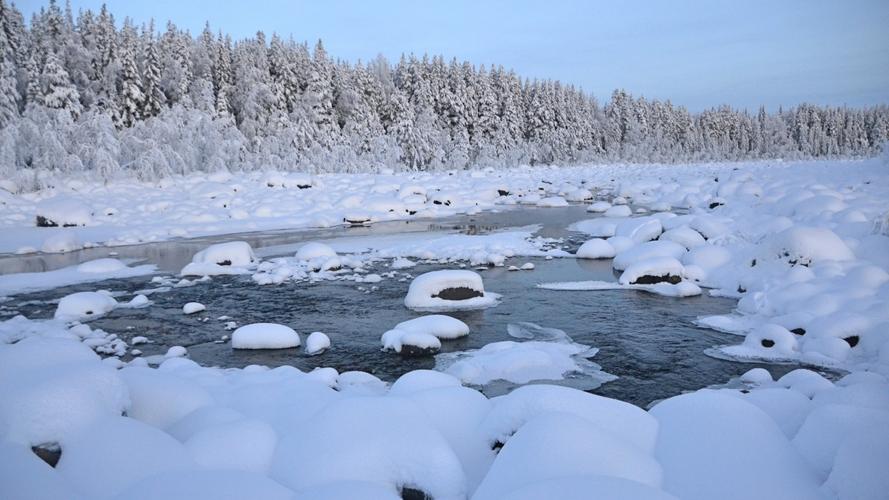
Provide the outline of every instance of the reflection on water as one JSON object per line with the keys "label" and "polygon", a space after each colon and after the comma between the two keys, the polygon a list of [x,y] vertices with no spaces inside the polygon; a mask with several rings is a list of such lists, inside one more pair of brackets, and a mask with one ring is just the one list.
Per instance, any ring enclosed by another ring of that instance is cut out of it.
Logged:
{"label": "reflection on water", "polygon": [[[171,345],[187,345],[190,357],[201,364],[240,368],[249,364],[292,365],[307,371],[318,366],[332,366],[341,371],[362,369],[390,381],[411,369],[433,369],[434,359],[406,359],[380,350],[380,335],[396,323],[419,316],[402,305],[409,281],[385,280],[370,294],[352,282],[291,283],[257,287],[249,276],[215,277],[211,282],[151,295],[154,305],[144,309],[120,309],[90,324],[128,340],[137,335],[146,336],[155,343],[138,346],[146,355],[162,353]],[[710,358],[702,352],[711,346],[738,342],[738,337],[695,327],[691,322],[699,315],[727,313],[736,306],[733,300],[704,296],[680,299],[669,298],[636,291],[563,292],[535,288],[540,282],[615,279],[610,262],[568,259],[549,260],[513,258],[506,265],[535,262],[535,271],[508,272],[504,267],[481,271],[487,289],[504,295],[501,305],[487,310],[451,313],[471,326],[470,336],[443,343],[443,352],[480,348],[487,343],[513,339],[507,335],[507,324],[525,321],[563,330],[577,342],[601,348],[594,361],[621,378],[590,391],[641,405],[685,391],[725,382],[755,366]],[[564,238],[573,251],[585,237],[564,230],[571,222],[589,217],[580,206],[556,209],[518,210],[458,218],[453,221],[390,223],[361,228],[238,235],[256,248],[287,244],[307,239],[359,234],[378,234],[442,228],[475,227],[477,232],[530,224],[542,224],[541,235]],[[321,330],[331,337],[332,349],[319,356],[307,357],[301,349],[247,351],[235,350],[219,339],[231,332],[224,330],[225,321],[235,321],[240,325],[256,322],[273,322],[289,325],[304,335]],[[46,302],[76,291],[104,288],[131,293],[150,286],[144,277],[67,288],[19,296],[0,306],[0,320],[20,312],[32,318],[51,318],[55,306]],[[144,259],[175,272],[197,251],[213,241],[231,238],[207,238],[112,249],[122,257]],[[65,255],[18,257],[0,260],[6,268],[57,267],[107,255],[108,249],[94,249]],[[206,312],[185,316],[180,310],[189,300],[206,304]],[[408,271],[416,275],[442,266],[421,265]],[[789,370],[790,366],[767,367],[776,377]]]}

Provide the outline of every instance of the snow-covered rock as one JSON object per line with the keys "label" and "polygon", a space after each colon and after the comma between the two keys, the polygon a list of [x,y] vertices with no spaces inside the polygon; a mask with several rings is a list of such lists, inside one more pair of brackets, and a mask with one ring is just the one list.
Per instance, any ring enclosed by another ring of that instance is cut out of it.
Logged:
{"label": "snow-covered rock", "polygon": [[72,197],[61,196],[57,196],[40,201],[37,205],[36,210],[36,225],[40,227],[71,226],[85,226],[91,223],[93,214],[90,206]]}
{"label": "snow-covered rock", "polygon": [[284,325],[269,323],[255,323],[242,326],[237,329],[232,333],[231,340],[232,349],[280,349],[296,347],[300,346],[300,339],[298,334],[291,328]]}
{"label": "snow-covered rock", "polygon": [[500,295],[489,292],[485,292],[481,276],[473,271],[463,270],[441,270],[426,273],[416,277],[411,283],[404,301],[406,307],[420,311],[435,311],[477,309],[495,306]]}
{"label": "snow-covered rock", "polygon": [[252,267],[258,261],[250,245],[243,241],[234,241],[212,245],[194,255],[191,263],[185,266],[180,274],[184,276],[194,275],[201,276],[224,274],[241,274],[247,272],[246,268]]}
{"label": "snow-covered rock", "polygon": [[98,318],[112,311],[117,305],[117,301],[112,297],[104,293],[96,292],[77,292],[66,296],[61,299],[54,314],[55,319],[63,321],[85,321]]}
{"label": "snow-covered rock", "polygon": [[305,347],[306,354],[311,355],[318,355],[329,349],[331,342],[329,337],[322,332],[312,332],[307,336]]}
{"label": "snow-covered rock", "polygon": [[189,302],[183,306],[182,310],[184,314],[189,315],[204,311],[206,310],[206,305],[196,302]]}
{"label": "snow-covered rock", "polygon": [[576,253],[576,258],[591,259],[607,259],[615,257],[615,250],[613,246],[603,239],[595,238],[584,242],[578,249]]}

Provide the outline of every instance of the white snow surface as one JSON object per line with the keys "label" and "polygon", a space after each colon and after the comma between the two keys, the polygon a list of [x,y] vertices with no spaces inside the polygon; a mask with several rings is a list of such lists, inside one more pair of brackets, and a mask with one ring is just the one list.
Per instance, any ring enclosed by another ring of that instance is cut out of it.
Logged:
{"label": "white snow surface", "polygon": [[109,279],[127,278],[155,273],[156,265],[150,264],[129,267],[123,262],[117,259],[109,258],[103,258],[47,272],[31,272],[0,275],[0,296],[8,296],[23,293],[27,293],[67,286],[101,281]]}
{"label": "white snow surface", "polygon": [[[679,260],[688,281],[739,301],[734,313],[700,319],[698,323],[745,336],[737,358],[797,361],[845,369],[850,373],[836,382],[799,367],[777,380],[760,370],[744,374],[742,388],[706,389],[665,399],[648,410],[567,387],[531,384],[491,399],[444,373],[410,372],[390,386],[370,373],[321,369],[305,373],[293,367],[204,368],[184,357],[169,358],[154,368],[102,361],[90,348],[90,339],[113,343],[107,334],[83,324],[15,317],[0,323],[0,493],[0,498],[194,498],[199,496],[277,498],[398,498],[401,487],[417,488],[435,498],[750,498],[885,499],[889,466],[889,308],[889,238],[884,225],[889,188],[886,164],[872,161],[778,162],[659,166],[655,165],[422,174],[333,175],[310,178],[312,189],[290,189],[273,176],[237,174],[220,183],[235,202],[224,208],[198,197],[209,181],[193,176],[155,186],[117,182],[94,190],[41,192],[22,195],[19,203],[0,207],[0,252],[39,247],[57,235],[108,245],[242,231],[341,224],[341,215],[360,208],[375,221],[411,217],[391,208],[414,197],[441,202],[417,201],[417,216],[437,217],[519,203],[517,196],[496,196],[498,188],[541,200],[572,190],[537,193],[540,179],[557,176],[621,196],[635,208],[681,207],[687,214],[658,218],[664,232],[654,241],[640,242],[657,231],[628,231],[610,242],[627,267],[652,257]],[[91,207],[88,225],[61,229],[32,227],[38,202],[61,194]],[[610,238],[632,217],[630,206],[616,203],[606,222],[584,223],[592,236]],[[571,346],[545,330],[524,327],[512,330],[515,345]],[[479,362],[477,374],[498,374],[516,366],[553,367],[555,357],[538,366],[522,351],[518,363]],[[32,445],[57,445],[63,450],[58,467],[50,468],[30,451]],[[82,316],[84,304],[114,306],[99,294],[68,301],[64,309]],[[111,217],[92,207],[119,206]],[[236,193],[229,182],[243,185]]]}
{"label": "white snow surface", "polygon": [[[482,278],[477,272],[465,270],[440,270],[428,272],[414,278],[410,285],[404,301],[406,307],[419,311],[437,311],[481,309],[496,305],[500,295],[490,292],[485,292]],[[460,300],[454,300],[444,299],[438,296],[442,292],[451,289],[469,289],[482,295]]]}
{"label": "white snow surface", "polygon": [[296,347],[300,345],[300,339],[298,334],[291,328],[285,325],[270,323],[254,323],[239,327],[231,334],[231,344],[233,349],[279,349]]}

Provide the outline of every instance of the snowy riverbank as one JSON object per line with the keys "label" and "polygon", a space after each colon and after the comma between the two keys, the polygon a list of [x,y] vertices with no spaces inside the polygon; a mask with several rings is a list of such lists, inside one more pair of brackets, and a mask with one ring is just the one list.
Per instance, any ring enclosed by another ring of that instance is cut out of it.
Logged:
{"label": "snowy riverbank", "polygon": [[[699,325],[745,336],[741,344],[714,348],[712,355],[739,361],[791,362],[849,371],[836,383],[801,367],[776,380],[761,369],[751,370],[732,388],[702,390],[664,400],[649,410],[565,387],[531,384],[494,399],[461,384],[536,363],[551,350],[588,350],[563,338],[493,344],[446,373],[414,370],[388,385],[370,373],[320,369],[306,373],[291,367],[204,368],[173,350],[153,363],[96,357],[90,346],[107,355],[127,352],[126,343],[78,322],[113,307],[152,307],[147,297],[118,303],[103,294],[79,295],[61,303],[53,321],[14,318],[0,324],[0,458],[0,497],[148,498],[227,495],[263,498],[396,498],[406,489],[419,490],[434,498],[684,498],[880,498],[889,488],[883,469],[889,468],[889,242],[884,223],[889,209],[889,167],[883,159],[858,162],[719,164],[676,166],[621,166],[405,175],[219,175],[208,181],[190,177],[161,185],[58,186],[56,190],[0,198],[1,251],[71,250],[88,243],[109,245],[243,231],[324,226],[471,213],[523,204],[545,207],[591,201],[590,219],[572,226],[593,240],[577,258],[605,258],[622,274],[617,281],[547,283],[552,294],[588,294],[623,288],[670,295],[678,308],[691,292],[738,298],[736,313],[698,318]],[[510,256],[568,256],[535,235],[534,227],[489,234],[359,240],[343,246],[302,248],[292,257],[263,260],[241,246],[197,255],[186,275],[246,273],[260,286],[347,276],[360,284],[407,278],[415,260],[499,266]],[[108,262],[44,279],[74,282],[86,272],[121,273]],[[445,286],[486,294],[474,277],[425,291],[441,302]],[[34,228],[37,216],[75,219],[69,228]],[[53,469],[29,450],[31,446],[62,454]],[[390,258],[391,274],[368,274],[361,266]],[[403,342],[416,328],[392,324]],[[5,286],[14,294],[22,279],[9,279]],[[449,330],[424,341],[453,338]],[[553,366],[533,366],[541,374]]]}

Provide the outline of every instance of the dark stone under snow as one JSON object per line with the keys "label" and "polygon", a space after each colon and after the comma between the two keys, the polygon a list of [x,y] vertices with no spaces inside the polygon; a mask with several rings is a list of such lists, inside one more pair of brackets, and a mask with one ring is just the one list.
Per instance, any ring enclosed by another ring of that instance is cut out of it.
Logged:
{"label": "dark stone under snow", "polygon": [[644,285],[661,283],[666,282],[672,284],[677,284],[681,282],[681,277],[676,275],[669,275],[658,276],[650,275],[644,275],[639,277],[634,281],[630,284],[635,284]]}
{"label": "dark stone under snow", "polygon": [[432,296],[434,298],[439,298],[445,300],[450,300],[457,301],[470,299],[472,298],[484,296],[483,292],[467,287],[455,287],[453,288],[447,288]]}

